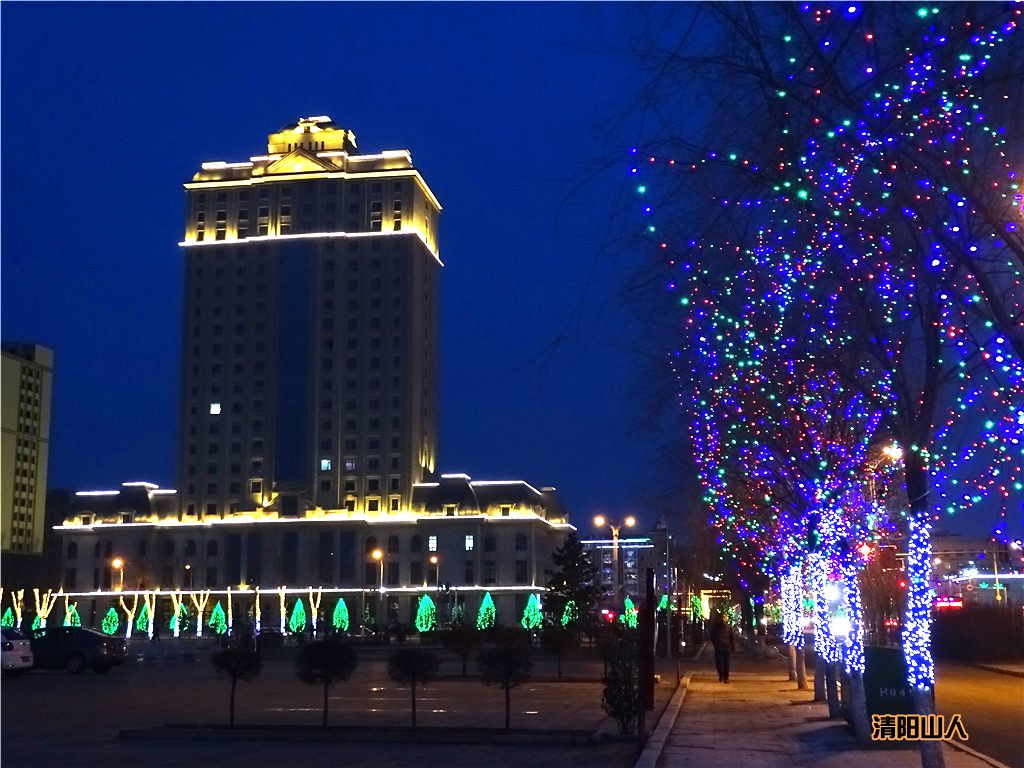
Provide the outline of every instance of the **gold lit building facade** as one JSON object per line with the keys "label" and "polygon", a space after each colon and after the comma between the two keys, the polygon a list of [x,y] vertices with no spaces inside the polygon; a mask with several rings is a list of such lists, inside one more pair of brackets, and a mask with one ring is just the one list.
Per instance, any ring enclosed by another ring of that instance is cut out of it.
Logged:
{"label": "gold lit building facade", "polygon": [[238,163],[206,162],[186,186],[188,214],[183,247],[186,264],[182,407],[178,482],[184,519],[224,518],[268,508],[290,518],[309,508],[378,514],[408,509],[413,484],[433,477],[436,443],[438,227],[441,207],[405,149],[360,155],[353,134],[324,117],[304,118],[268,137],[267,152]]}

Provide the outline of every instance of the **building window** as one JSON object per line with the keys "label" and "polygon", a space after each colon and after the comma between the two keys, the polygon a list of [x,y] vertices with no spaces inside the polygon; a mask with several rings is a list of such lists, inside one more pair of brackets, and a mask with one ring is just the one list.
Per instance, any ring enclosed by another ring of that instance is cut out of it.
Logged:
{"label": "building window", "polygon": [[464,541],[465,551],[474,551],[475,540],[473,534],[468,534],[470,535],[466,535]]}
{"label": "building window", "polygon": [[514,579],[517,584],[521,584],[527,582],[527,561],[523,560],[517,560],[515,563],[515,570]]}
{"label": "building window", "polygon": [[220,415],[222,410],[220,402],[211,402],[209,406],[209,415]]}
{"label": "building window", "polygon": [[459,505],[453,504],[444,504],[442,508],[443,512],[446,516],[455,516],[458,506]]}
{"label": "building window", "polygon": [[514,546],[516,551],[527,551],[527,537],[523,534],[520,533],[515,536],[515,542]]}
{"label": "building window", "polygon": [[409,570],[409,577],[410,585],[415,585],[423,582],[423,563],[420,561],[414,561],[410,563]]}
{"label": "building window", "polygon": [[356,461],[353,459],[345,459],[345,470],[350,472],[355,471],[356,467]]}
{"label": "building window", "polygon": [[387,582],[388,586],[398,586],[400,582],[400,565],[398,562],[390,561],[387,564]]}
{"label": "building window", "polygon": [[464,582],[465,584],[470,585],[474,584],[475,580],[474,575],[474,562],[470,560],[465,561]]}
{"label": "building window", "polygon": [[496,543],[494,535],[489,534],[484,536],[483,543],[483,547],[485,552],[494,552],[496,547]]}
{"label": "building window", "polygon": [[396,512],[400,510],[400,497],[396,496],[392,496],[390,499],[390,509],[392,512]]}
{"label": "building window", "polygon": [[432,552],[436,552],[438,544],[438,539],[436,535],[430,535],[428,538],[428,551]]}
{"label": "building window", "polygon": [[410,540],[410,544],[409,548],[411,553],[418,553],[422,551],[422,538],[418,535],[413,535]]}
{"label": "building window", "polygon": [[486,560],[483,564],[483,583],[486,585],[491,585],[496,583],[496,565],[494,560]]}
{"label": "building window", "polygon": [[380,499],[367,499],[367,512],[380,512]]}
{"label": "building window", "polygon": [[320,471],[325,472],[331,471],[332,467],[332,462],[330,458],[321,458],[320,463]]}
{"label": "building window", "polygon": [[511,510],[511,505],[500,505],[500,512],[501,516],[506,517],[510,516]]}
{"label": "building window", "polygon": [[256,495],[262,494],[262,480],[251,480],[249,486],[249,493]]}

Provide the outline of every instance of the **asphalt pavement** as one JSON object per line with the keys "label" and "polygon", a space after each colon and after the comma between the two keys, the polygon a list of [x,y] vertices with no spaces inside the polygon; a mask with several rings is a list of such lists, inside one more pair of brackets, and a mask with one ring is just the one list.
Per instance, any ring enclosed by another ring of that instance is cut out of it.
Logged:
{"label": "asphalt pavement", "polygon": [[1024,768],[1024,678],[963,664],[938,662],[936,672],[936,708],[939,713],[947,716],[958,713],[962,716],[969,738],[966,745],[1013,768]]}

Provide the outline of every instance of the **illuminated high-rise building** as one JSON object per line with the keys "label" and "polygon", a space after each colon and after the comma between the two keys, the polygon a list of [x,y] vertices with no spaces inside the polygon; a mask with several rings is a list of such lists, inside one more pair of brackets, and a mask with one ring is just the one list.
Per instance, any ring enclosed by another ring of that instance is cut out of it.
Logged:
{"label": "illuminated high-rise building", "polygon": [[187,219],[182,245],[186,262],[179,482],[183,519],[221,518],[268,507],[287,517],[315,508],[370,514],[396,512],[409,507],[413,485],[433,476],[436,450],[437,344],[438,217],[442,208],[405,149],[359,154],[354,134],[322,116],[301,119],[268,136],[267,151],[244,162],[206,162],[185,186]]}
{"label": "illuminated high-rise building", "polygon": [[41,554],[43,549],[51,412],[53,352],[38,344],[3,344],[2,355],[2,459],[0,463],[0,518],[3,554],[13,553]]}

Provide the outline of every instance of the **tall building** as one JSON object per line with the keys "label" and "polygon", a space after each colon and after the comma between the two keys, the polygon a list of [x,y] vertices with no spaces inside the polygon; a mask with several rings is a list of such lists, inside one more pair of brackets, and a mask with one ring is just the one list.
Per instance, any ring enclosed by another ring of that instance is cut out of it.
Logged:
{"label": "tall building", "polygon": [[51,410],[53,363],[52,350],[33,344],[3,344],[2,349],[2,371],[0,375],[2,410],[2,453],[0,457],[0,492],[2,496],[2,550],[5,555],[9,553],[41,554],[43,550]]}
{"label": "tall building", "polygon": [[186,263],[179,489],[185,518],[221,517],[270,507],[289,517],[306,507],[373,513],[397,512],[409,506],[413,484],[433,476],[436,450],[437,344],[438,217],[442,208],[405,149],[359,155],[354,134],[324,116],[301,119],[268,137],[267,151],[244,162],[206,162],[186,186],[188,216],[182,245]]}

